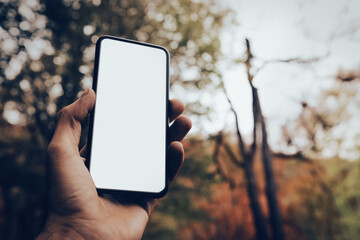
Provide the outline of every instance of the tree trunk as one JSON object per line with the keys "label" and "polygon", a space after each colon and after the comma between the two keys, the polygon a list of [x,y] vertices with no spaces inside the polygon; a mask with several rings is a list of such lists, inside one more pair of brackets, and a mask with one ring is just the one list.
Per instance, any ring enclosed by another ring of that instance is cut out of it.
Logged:
{"label": "tree trunk", "polygon": [[266,190],[266,195],[267,197],[270,216],[270,221],[273,237],[274,240],[284,240],[284,234],[282,226],[282,219],[279,208],[277,199],[276,190],[276,185],[275,180],[272,163],[272,158],[268,144],[267,138],[267,134],[265,121],[262,113],[258,95],[257,90],[253,85],[252,88],[254,105],[257,109],[258,116],[261,124],[262,142],[262,158],[264,169],[265,174]]}
{"label": "tree trunk", "polygon": [[267,230],[267,225],[260,206],[258,198],[258,194],[253,166],[253,155],[244,154],[244,169],[247,182],[247,190],[250,202],[250,205],[253,217],[256,233],[256,239],[259,240],[268,240],[269,238]]}

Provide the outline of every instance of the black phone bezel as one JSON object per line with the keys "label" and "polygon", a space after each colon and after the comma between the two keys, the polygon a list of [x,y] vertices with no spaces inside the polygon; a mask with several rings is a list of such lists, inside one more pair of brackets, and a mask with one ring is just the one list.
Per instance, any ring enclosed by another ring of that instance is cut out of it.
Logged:
{"label": "black phone bezel", "polygon": [[[113,36],[104,35],[99,38],[96,43],[95,53],[95,57],[93,75],[93,81],[92,88],[96,93],[98,81],[98,71],[100,55],[101,46],[101,42],[106,39],[116,40],[148,47],[157,48],[164,51],[166,56],[166,92],[165,96],[166,106],[165,112],[166,118],[165,122],[166,122],[165,130],[166,144],[168,144],[168,137],[169,121],[168,117],[169,109],[169,73],[170,57],[169,53],[166,48],[156,45],[137,41]],[[168,148],[169,146],[165,146],[165,184],[164,189],[159,192],[146,192],[126,190],[116,189],[112,189],[96,188],[99,194],[123,194],[136,197],[138,196],[145,197],[158,198],[162,197],[167,193],[168,187],[167,160]],[[96,102],[93,109],[90,113],[89,127],[87,143],[87,148],[86,159],[85,164],[88,169],[90,173],[91,161],[92,137],[93,137],[94,117],[96,106]]]}

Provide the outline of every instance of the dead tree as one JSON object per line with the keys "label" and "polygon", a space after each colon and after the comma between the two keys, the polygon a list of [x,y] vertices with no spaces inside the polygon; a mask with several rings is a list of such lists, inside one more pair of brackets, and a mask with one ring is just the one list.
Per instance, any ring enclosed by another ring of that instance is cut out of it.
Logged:
{"label": "dead tree", "polygon": [[245,174],[246,180],[246,187],[248,195],[250,202],[250,206],[253,218],[256,235],[256,240],[268,240],[269,238],[267,228],[266,220],[261,209],[258,197],[258,193],[255,174],[253,166],[254,157],[255,153],[255,148],[250,151],[246,151],[245,148],[241,133],[240,134],[237,115],[233,108],[230,99],[229,102],[230,104],[235,116],[237,129],[238,145],[242,159],[238,159],[232,151],[230,147],[223,139],[223,133],[219,132],[215,137],[215,146],[213,155],[215,164],[218,166],[218,173],[225,179],[230,183],[231,188],[235,188],[236,184],[231,177],[227,176],[227,175],[222,169],[221,165],[219,161],[219,157],[220,147],[223,147],[232,162],[238,167],[243,169]]}
{"label": "dead tree", "polygon": [[[278,240],[284,240],[284,235],[282,221],[277,199],[276,190],[276,186],[273,169],[271,152],[268,144],[266,126],[265,120],[263,115],[257,90],[253,83],[254,74],[251,73],[251,61],[253,57],[250,46],[250,42],[246,38],[246,59],[241,63],[244,63],[246,67],[248,81],[251,87],[252,95],[253,123],[254,123],[252,135],[253,135],[253,140],[250,146],[246,148],[239,126],[238,116],[228,95],[225,88],[223,88],[231,109],[235,117],[236,131],[238,142],[238,148],[241,159],[237,159],[235,155],[223,140],[222,133],[217,134],[216,143],[214,151],[214,155],[215,163],[219,162],[218,157],[220,147],[223,146],[227,154],[235,165],[243,169],[245,174],[247,192],[249,197],[251,210],[253,217],[256,234],[256,239],[261,240],[269,239],[269,235],[267,229],[267,222],[261,209],[258,197],[258,192],[256,182],[256,178],[254,170],[254,163],[255,155],[258,150],[261,150],[261,154],[266,184],[266,194],[270,216],[269,217],[272,234],[272,238]],[[261,149],[257,149],[260,141],[261,143]],[[223,174],[225,178],[231,181],[228,177]]]}
{"label": "dead tree", "polygon": [[[257,90],[254,86],[252,81],[254,76],[251,73],[251,60],[253,56],[251,52],[250,43],[248,39],[246,39],[247,54],[247,58],[245,63],[247,72],[248,80],[252,90],[254,119],[254,123],[260,124],[261,134],[261,151],[262,159],[264,170],[266,186],[266,194],[268,202],[268,206],[270,215],[270,222],[273,235],[273,239],[280,240],[284,239],[282,220],[279,208],[278,203],[276,192],[276,186],[273,168],[272,163],[272,158],[268,143],[266,126],[264,116],[263,116],[259,98]],[[257,145],[256,144],[255,132],[257,127],[254,125],[254,140],[253,144]]]}

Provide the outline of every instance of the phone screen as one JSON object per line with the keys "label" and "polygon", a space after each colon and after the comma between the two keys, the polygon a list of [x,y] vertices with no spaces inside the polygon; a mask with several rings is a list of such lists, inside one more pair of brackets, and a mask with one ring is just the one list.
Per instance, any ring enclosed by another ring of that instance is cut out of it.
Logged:
{"label": "phone screen", "polygon": [[167,110],[168,98],[168,72],[169,56],[167,51],[163,47],[112,37],[102,37],[97,41],[93,88],[96,92],[96,103],[90,119],[90,127],[88,144],[89,170],[96,187],[103,190],[116,190],[158,194],[166,189],[167,185],[166,178],[166,132],[168,124]]}

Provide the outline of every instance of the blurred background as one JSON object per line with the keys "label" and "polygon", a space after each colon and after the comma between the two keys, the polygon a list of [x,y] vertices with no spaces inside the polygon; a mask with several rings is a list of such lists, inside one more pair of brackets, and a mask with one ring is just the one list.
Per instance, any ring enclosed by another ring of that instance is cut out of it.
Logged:
{"label": "blurred background", "polygon": [[[206,0],[47,0],[0,0],[0,239],[33,239],[40,230],[44,221],[46,205],[46,172],[44,151],[52,135],[57,111],[75,100],[84,88],[91,88],[94,57],[94,44],[101,35],[112,35],[162,45],[169,50],[171,57],[171,96],[181,99],[187,106],[186,114],[193,120],[194,126],[189,136],[183,142],[186,152],[186,161],[177,180],[152,216],[143,239],[357,239],[360,234],[360,88],[360,2],[355,0],[234,1]],[[85,122],[82,145],[87,134]]]}

